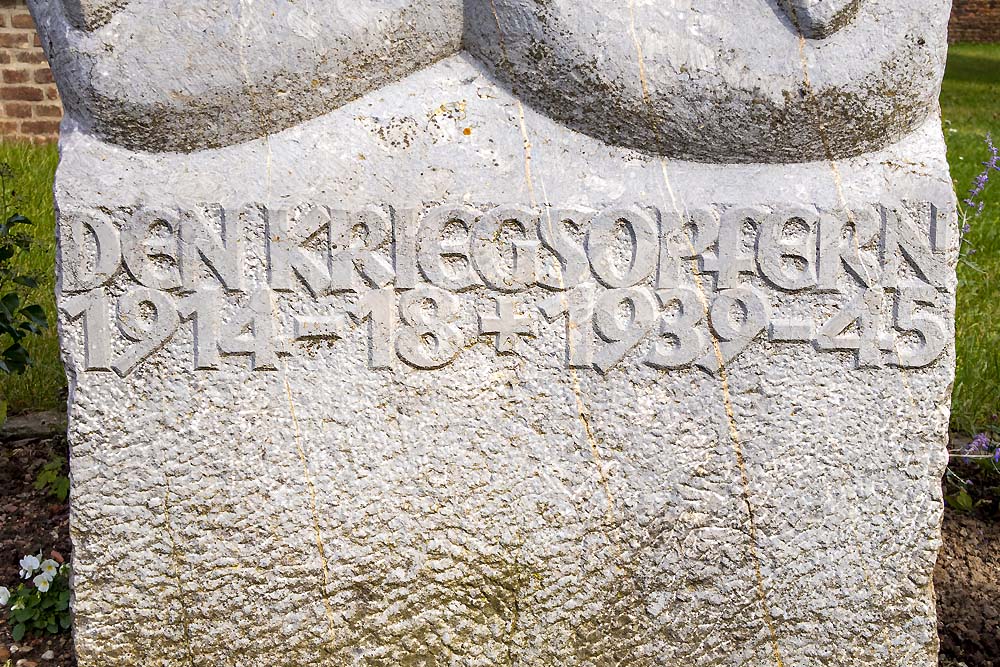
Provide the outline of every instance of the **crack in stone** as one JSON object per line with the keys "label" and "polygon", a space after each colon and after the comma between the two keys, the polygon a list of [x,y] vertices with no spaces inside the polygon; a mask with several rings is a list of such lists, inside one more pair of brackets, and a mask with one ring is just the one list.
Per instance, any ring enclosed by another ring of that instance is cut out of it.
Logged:
{"label": "crack in stone", "polygon": [[[607,517],[613,523],[615,518],[614,511],[614,497],[611,490],[601,452],[588,413],[578,372],[574,368],[570,368],[571,387],[575,400],[577,416],[582,425],[597,471],[598,476],[608,504]],[[536,208],[537,202],[531,177],[530,163],[531,157],[531,143],[528,136],[523,107],[518,100],[521,130],[524,140],[526,166],[525,171],[531,206]],[[550,230],[552,230],[552,219],[546,202],[547,217]],[[568,306],[568,301],[564,296],[562,300],[564,307]],[[560,271],[559,278],[561,286],[565,288]],[[572,347],[572,339],[568,338],[568,344]],[[571,348],[570,355],[574,353]]]}
{"label": "crack in stone", "polygon": [[174,531],[171,526],[169,497],[171,492],[169,473],[164,472],[164,478],[165,492],[163,502],[164,525],[170,544],[172,567],[171,577],[175,583],[179,594],[181,626],[187,660],[190,667],[195,667],[194,655],[191,643],[190,621],[187,614],[187,606],[184,602],[184,589],[176,570],[180,566],[179,557]]}
{"label": "crack in stone", "polygon": [[[736,425],[728,379],[728,373],[718,339],[709,328],[709,334],[719,366],[719,374],[730,438],[740,474],[742,486],[742,500],[747,511],[749,533],[748,548],[754,568],[759,602],[768,630],[774,659],[777,667],[784,667],[774,621],[767,602],[760,557],[757,550],[756,520],[750,497],[750,483],[742,443]],[[628,6],[630,23],[630,34],[636,49],[640,82],[645,100],[652,110],[648,84],[646,77],[643,51],[636,27],[635,0],[629,0]],[[696,260],[692,260],[693,276],[706,318],[710,315],[708,298]],[[679,217],[681,212],[668,174],[666,158],[661,156],[660,161],[663,178],[675,212]],[[650,116],[654,133],[660,133],[654,112]],[[693,255],[694,248],[689,239]]]}
{"label": "crack in stone", "polygon": [[[820,138],[840,205],[852,226],[857,229],[853,213],[849,207],[843,186],[843,179],[831,149],[825,125],[817,112],[815,122],[815,128]],[[791,14],[792,20],[798,32],[798,54],[803,76],[803,87],[809,99],[818,111],[819,105],[812,83],[808,62],[805,54],[806,38],[801,29],[793,7]],[[916,401],[914,392],[905,373],[899,372],[898,376],[906,397],[915,415],[920,412]],[[867,284],[874,284],[874,279],[866,262],[860,262]],[[855,232],[852,236],[857,256],[862,257],[858,236]],[[930,599],[935,599],[933,577],[930,577],[927,586]],[[898,355],[899,341],[894,337],[890,337],[893,352]],[[868,583],[868,574],[862,557],[861,563],[864,579]],[[932,488],[937,486],[936,480],[931,480]],[[887,643],[890,655],[892,654],[891,645]],[[935,656],[937,652],[936,646],[934,652]]]}
{"label": "crack in stone", "polygon": [[[602,454],[592,427],[584,397],[579,375],[576,369],[570,367],[571,388],[574,395],[577,416],[582,425],[597,470],[598,476],[608,504],[607,514],[609,521],[614,522],[614,499],[607,476]],[[523,105],[518,101],[521,131],[524,138],[525,156],[525,174],[531,206],[536,208],[537,200],[531,178],[530,162],[531,158],[531,144],[527,130],[524,113]],[[549,228],[551,233],[553,221],[546,201],[546,209]],[[569,307],[564,290],[562,300],[564,307]],[[560,271],[559,280],[561,286],[565,288]],[[572,347],[572,339],[568,338],[568,344]],[[571,348],[570,355],[574,353]]]}
{"label": "crack in stone", "polygon": [[312,518],[317,550],[323,569],[323,577],[324,585],[322,598],[329,626],[331,643],[336,643],[335,620],[329,597],[330,585],[329,564],[324,546],[319,518],[316,488],[309,471],[308,460],[301,442],[301,434],[296,414],[292,390],[288,378],[288,372],[286,363],[283,374],[283,382],[288,400],[290,417],[293,425],[296,449],[303,469],[303,476],[309,492]]}
{"label": "crack in stone", "polygon": [[[578,373],[570,367],[571,388],[575,399],[577,416],[583,427],[584,431],[604,494],[608,503],[607,516],[608,520],[613,523],[615,519],[614,509],[615,503],[607,477],[602,455],[589,418]],[[534,189],[531,165],[532,157],[532,145],[526,123],[524,106],[518,97],[516,101],[518,110],[520,131],[523,139],[525,169],[525,180],[531,206],[538,207],[538,200]],[[507,53],[495,0],[490,0],[490,5],[498,31],[498,43],[504,62],[509,64]],[[516,82],[511,72],[510,80],[513,89]],[[551,229],[552,222],[550,213],[547,218]],[[563,303],[567,306],[567,301],[563,297]],[[559,278],[562,284],[561,272]]]}
{"label": "crack in stone", "polygon": [[262,137],[264,141],[266,178],[265,199],[266,205],[270,206],[272,177],[272,153],[270,143],[270,125],[268,117],[264,112],[259,104],[251,82],[251,78],[244,51],[247,40],[243,18],[244,14],[244,0],[239,0],[237,22],[240,38],[237,52],[240,68],[242,72],[250,105],[253,110],[259,117],[263,133]]}

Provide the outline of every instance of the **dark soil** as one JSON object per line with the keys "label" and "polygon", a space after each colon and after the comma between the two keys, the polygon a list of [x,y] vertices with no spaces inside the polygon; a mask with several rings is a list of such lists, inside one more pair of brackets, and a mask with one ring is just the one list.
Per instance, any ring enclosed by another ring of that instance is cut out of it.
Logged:
{"label": "dark soil", "polygon": [[[945,514],[942,549],[935,575],[941,643],[941,664],[945,666],[1000,667],[1000,520],[973,516],[948,509]],[[60,503],[33,487],[39,468],[56,455],[68,458],[64,437],[43,435],[44,431],[61,428],[57,425],[17,431],[5,428],[6,442],[0,434],[0,584],[10,587],[18,581],[18,561],[22,555],[41,552],[47,556],[54,550],[69,560],[71,552],[68,530],[68,503]],[[64,634],[15,643],[2,613],[0,613],[0,667],[10,658],[12,665],[23,667],[77,667],[70,634]],[[53,657],[43,658],[50,650]]]}
{"label": "dark soil", "polygon": [[943,544],[935,574],[942,659],[965,663],[969,667],[1000,667],[1000,521],[983,519],[950,510],[946,511],[943,534]]}
{"label": "dark soil", "polygon": [[[0,443],[0,584],[12,589],[18,581],[18,562],[23,555],[41,553],[48,558],[53,550],[68,560],[71,554],[68,526],[69,503],[60,503],[45,493],[34,488],[34,482],[41,467],[55,456],[62,456],[68,460],[65,437],[30,437]],[[77,665],[70,633],[14,642],[4,613],[0,613],[0,667],[9,659],[13,665],[24,667],[74,667]]]}

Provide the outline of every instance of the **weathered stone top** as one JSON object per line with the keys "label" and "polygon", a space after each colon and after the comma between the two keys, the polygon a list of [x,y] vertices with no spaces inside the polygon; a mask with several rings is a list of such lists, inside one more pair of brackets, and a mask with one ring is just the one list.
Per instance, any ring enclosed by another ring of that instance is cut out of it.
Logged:
{"label": "weathered stone top", "polygon": [[719,0],[708,4],[682,0],[651,3],[596,0],[556,0],[540,3],[517,0],[353,0],[349,3],[314,0],[269,3],[171,0],[35,0],[32,5],[69,112],[96,135],[139,150],[184,151],[228,145],[275,132],[329,111],[465,48],[520,98],[576,130],[649,153],[708,162],[796,162],[856,155],[896,141],[923,121],[935,105],[946,48],[947,0]]}

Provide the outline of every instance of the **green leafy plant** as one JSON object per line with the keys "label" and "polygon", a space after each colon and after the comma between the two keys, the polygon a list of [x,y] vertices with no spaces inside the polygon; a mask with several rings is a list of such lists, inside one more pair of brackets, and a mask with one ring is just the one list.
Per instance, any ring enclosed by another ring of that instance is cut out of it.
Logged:
{"label": "green leafy plant", "polygon": [[[13,374],[22,374],[32,362],[29,353],[22,343],[27,336],[41,334],[49,325],[43,308],[39,304],[30,303],[30,293],[39,286],[35,277],[21,272],[18,267],[18,255],[29,251],[34,237],[22,230],[33,224],[28,218],[16,211],[17,197],[12,187],[13,175],[11,167],[5,163],[0,165],[0,351],[0,373]],[[0,408],[0,418],[6,418],[6,402]]]}
{"label": "green leafy plant", "polygon": [[8,609],[13,641],[19,641],[27,635],[54,634],[66,631],[71,627],[72,617],[70,609],[69,566],[52,559],[41,560],[41,554],[24,556],[19,563],[21,577],[31,582],[18,584],[13,591],[0,586],[0,608]]}
{"label": "green leafy plant", "polygon": [[46,492],[61,503],[67,499],[70,487],[70,479],[64,472],[66,461],[64,457],[56,455],[42,467],[35,480],[35,489]]}

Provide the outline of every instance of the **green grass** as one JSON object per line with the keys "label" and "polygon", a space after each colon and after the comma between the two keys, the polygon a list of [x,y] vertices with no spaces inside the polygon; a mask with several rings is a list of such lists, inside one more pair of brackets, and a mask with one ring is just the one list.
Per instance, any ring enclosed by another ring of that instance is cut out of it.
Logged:
{"label": "green grass", "polygon": [[[983,214],[969,220],[972,230],[967,239],[975,251],[959,269],[957,328],[958,367],[953,400],[953,428],[970,434],[989,428],[1000,428],[993,416],[1000,412],[1000,173],[995,173],[983,196],[986,204]],[[961,200],[988,156],[984,137],[990,131],[1000,145],[1000,44],[952,46],[941,99],[952,174]],[[21,198],[21,212],[35,222],[37,245],[25,259],[24,268],[38,275],[41,283],[34,299],[54,318],[54,220],[51,188],[57,157],[55,147],[0,143],[0,162],[10,163],[17,177],[16,188]],[[10,413],[62,407],[65,383],[54,326],[43,338],[30,341],[28,345],[36,365],[24,375],[0,380],[0,387],[9,402]]]}
{"label": "green grass", "polygon": [[52,186],[58,155],[54,145],[36,146],[26,144],[0,143],[0,163],[9,163],[14,174],[13,197],[14,210],[32,220],[35,242],[28,253],[19,256],[18,265],[22,273],[33,275],[39,281],[39,287],[29,296],[30,302],[41,304],[46,312],[50,322],[49,330],[41,337],[29,337],[24,343],[34,361],[33,365],[26,373],[0,379],[0,390],[7,401],[9,414],[38,410],[59,409],[64,405],[65,378],[60,358],[55,323],[54,285],[55,245],[55,220],[53,204]]}
{"label": "green grass", "polygon": [[[983,214],[967,219],[972,228],[967,237],[968,247],[975,251],[960,265],[956,323],[957,351],[957,370],[953,398],[952,428],[969,434],[992,428],[1000,428],[994,417],[1000,410],[1000,172],[994,172],[982,198],[985,204]],[[1000,145],[1000,44],[964,44],[951,47],[941,99],[949,161],[959,200],[964,199],[989,154],[985,141],[986,134],[991,132],[996,144]]]}

